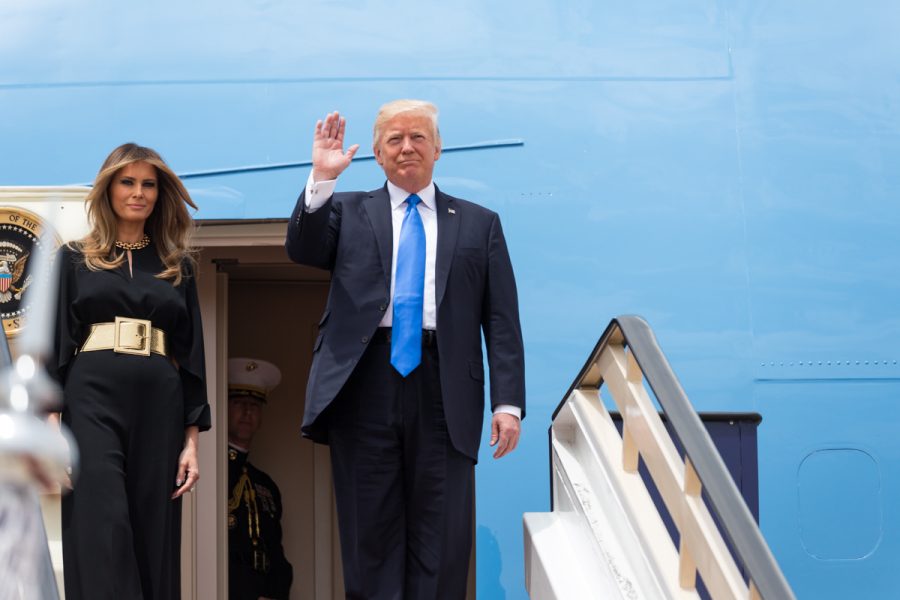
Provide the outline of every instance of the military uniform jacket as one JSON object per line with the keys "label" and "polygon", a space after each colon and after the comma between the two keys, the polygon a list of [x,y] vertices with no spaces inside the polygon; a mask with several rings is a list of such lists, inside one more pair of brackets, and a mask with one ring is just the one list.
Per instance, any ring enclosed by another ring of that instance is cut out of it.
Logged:
{"label": "military uniform jacket", "polygon": [[229,486],[228,509],[229,553],[229,596],[231,600],[256,600],[261,596],[278,600],[288,598],[293,576],[292,567],[284,555],[281,524],[282,504],[279,488],[271,478],[248,461],[248,453],[229,446]]}

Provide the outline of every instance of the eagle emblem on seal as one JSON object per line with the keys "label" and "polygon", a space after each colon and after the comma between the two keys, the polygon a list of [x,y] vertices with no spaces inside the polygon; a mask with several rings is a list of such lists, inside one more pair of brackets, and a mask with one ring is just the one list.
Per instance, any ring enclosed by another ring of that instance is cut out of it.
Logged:
{"label": "eagle emblem on seal", "polygon": [[33,290],[38,289],[36,283],[46,278],[50,273],[49,264],[37,265],[35,259],[37,250],[41,249],[51,255],[61,243],[59,236],[44,224],[41,217],[20,207],[8,206],[0,206],[0,319],[3,329],[7,336],[13,336],[21,331],[25,323],[27,314],[33,301]]}
{"label": "eagle emblem on seal", "polygon": [[16,244],[5,241],[0,241],[0,304],[4,304],[14,299],[20,301],[24,291],[31,284],[32,276],[30,275],[22,281],[28,258],[30,254]]}

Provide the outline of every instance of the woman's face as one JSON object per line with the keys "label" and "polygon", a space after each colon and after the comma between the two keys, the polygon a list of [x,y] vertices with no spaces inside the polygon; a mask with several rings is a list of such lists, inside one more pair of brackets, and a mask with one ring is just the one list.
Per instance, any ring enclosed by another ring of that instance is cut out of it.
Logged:
{"label": "woman's face", "polygon": [[143,225],[153,211],[158,197],[158,186],[157,173],[154,166],[144,161],[137,161],[122,168],[114,175],[108,189],[108,193],[113,210],[120,225],[126,223]]}

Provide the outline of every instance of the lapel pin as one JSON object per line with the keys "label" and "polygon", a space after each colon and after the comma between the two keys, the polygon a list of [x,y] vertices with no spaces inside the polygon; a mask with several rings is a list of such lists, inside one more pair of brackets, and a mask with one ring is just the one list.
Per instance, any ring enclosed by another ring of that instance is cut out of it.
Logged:
{"label": "lapel pin", "polygon": [[448,208],[448,213],[450,214],[454,214],[455,216],[456,212],[455,209],[452,208]]}

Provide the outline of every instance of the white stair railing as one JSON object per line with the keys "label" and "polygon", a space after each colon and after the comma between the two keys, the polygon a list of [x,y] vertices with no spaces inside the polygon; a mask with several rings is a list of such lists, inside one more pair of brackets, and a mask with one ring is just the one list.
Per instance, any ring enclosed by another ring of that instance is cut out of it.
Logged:
{"label": "white stair railing", "polygon": [[[671,370],[646,322],[638,317],[620,317],[612,321],[553,416],[550,432],[553,512],[525,514],[526,560],[526,584],[532,598],[695,598],[698,572],[713,600],[794,600],[793,594],[707,432]],[[676,549],[637,469],[642,458],[665,506],[678,531],[681,544]],[[618,431],[600,396],[603,385],[624,419],[621,435]],[[673,434],[685,451],[683,459],[660,417],[648,387],[670,422]],[[708,505],[701,496],[705,488]],[[727,538],[735,552],[729,552]],[[742,565],[749,579],[740,573]]]}

